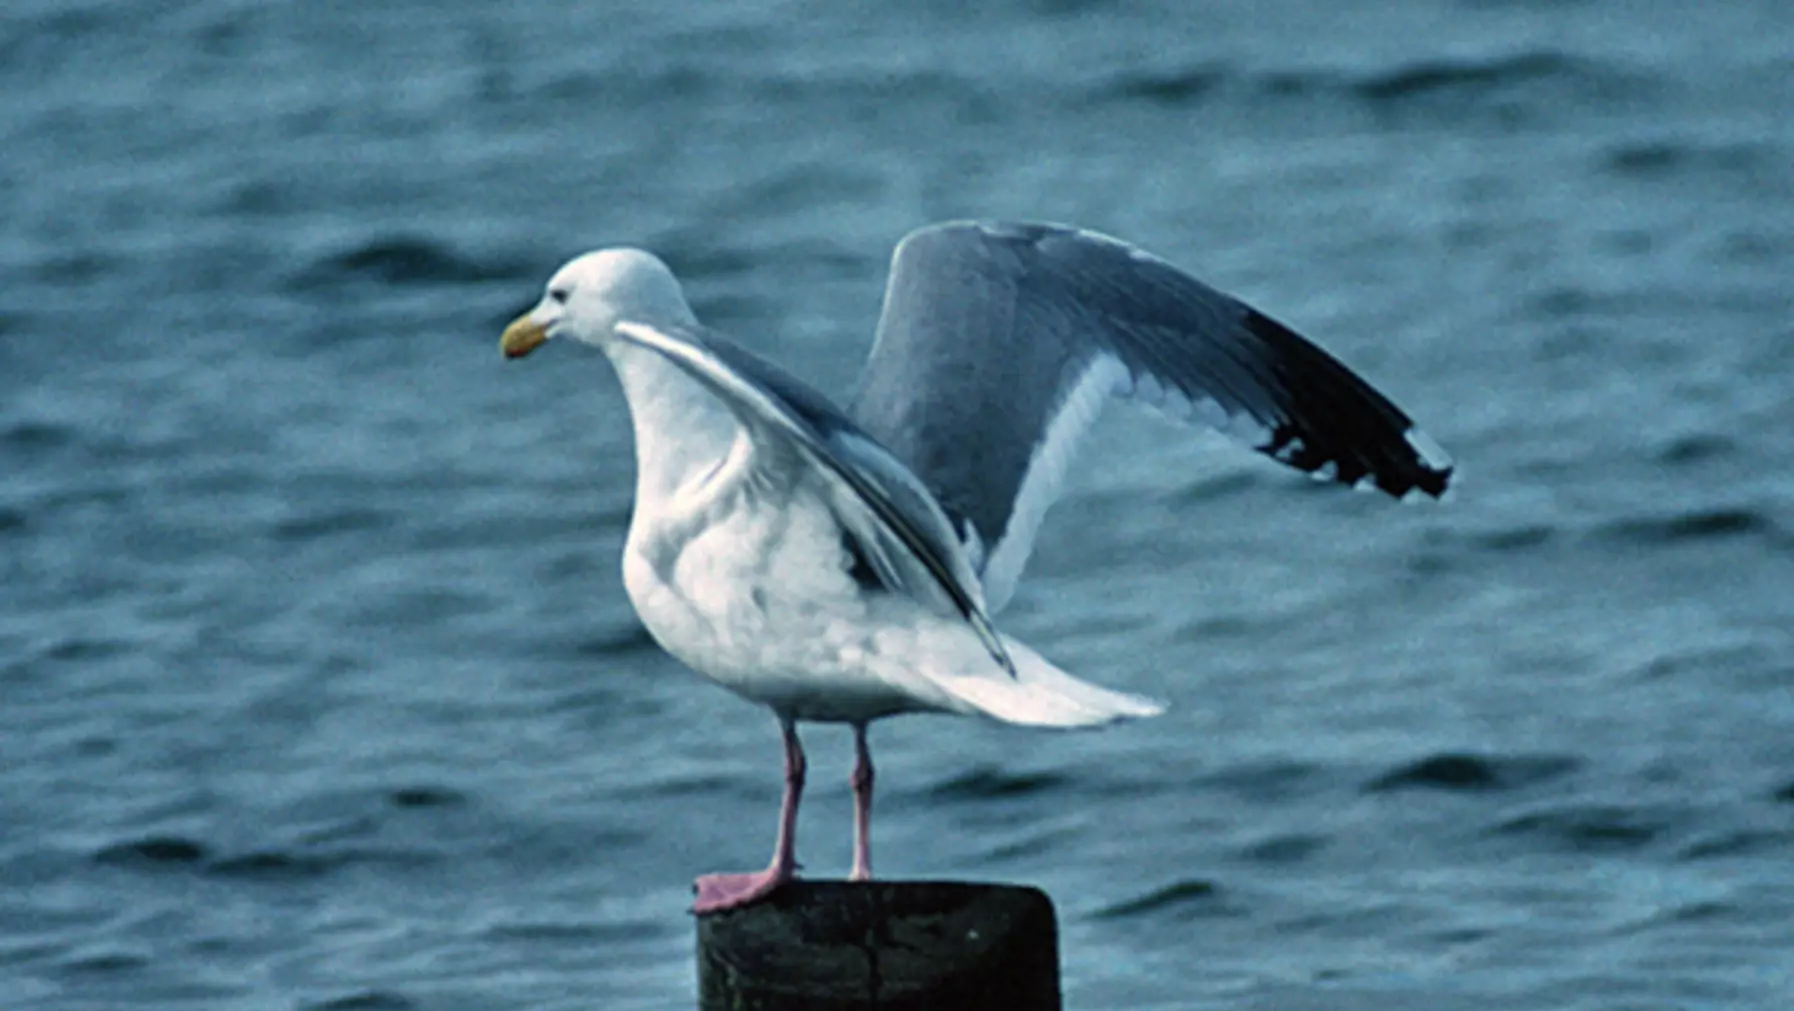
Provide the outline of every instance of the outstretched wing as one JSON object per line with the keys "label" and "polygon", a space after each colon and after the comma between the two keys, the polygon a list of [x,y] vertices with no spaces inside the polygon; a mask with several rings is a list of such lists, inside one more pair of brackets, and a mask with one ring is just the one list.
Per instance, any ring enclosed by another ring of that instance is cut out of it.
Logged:
{"label": "outstretched wing", "polygon": [[617,325],[619,336],[659,353],[718,397],[757,441],[774,440],[816,466],[832,486],[832,507],[856,558],[865,560],[885,587],[920,600],[938,612],[958,615],[972,627],[997,663],[1014,676],[1014,665],[986,613],[980,586],[971,563],[946,516],[921,481],[817,392],[781,369],[711,331],[628,322]]}
{"label": "outstretched wing", "polygon": [[1045,224],[952,222],[914,231],[897,246],[875,345],[850,412],[854,420],[921,478],[955,520],[981,574],[986,603],[994,613],[1011,595],[1076,445],[1111,394],[1143,399],[1175,415],[1208,423],[1287,465],[1349,485],[1368,482],[1392,495],[1444,493],[1452,462],[1399,408],[1323,350],[1269,317],[1132,245],[1096,233]]}

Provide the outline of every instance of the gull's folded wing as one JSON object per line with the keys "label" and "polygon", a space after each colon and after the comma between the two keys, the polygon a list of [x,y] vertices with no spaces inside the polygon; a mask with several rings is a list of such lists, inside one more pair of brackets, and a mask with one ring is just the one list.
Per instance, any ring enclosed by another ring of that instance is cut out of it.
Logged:
{"label": "gull's folded wing", "polygon": [[859,429],[820,394],[782,370],[711,331],[627,322],[617,325],[618,335],[662,355],[716,395],[757,439],[775,440],[818,467],[834,489],[832,509],[859,557],[868,561],[885,587],[923,601],[938,612],[957,614],[971,626],[998,664],[1013,675],[1015,667],[985,611],[980,584],[953,528],[924,485],[898,460]]}

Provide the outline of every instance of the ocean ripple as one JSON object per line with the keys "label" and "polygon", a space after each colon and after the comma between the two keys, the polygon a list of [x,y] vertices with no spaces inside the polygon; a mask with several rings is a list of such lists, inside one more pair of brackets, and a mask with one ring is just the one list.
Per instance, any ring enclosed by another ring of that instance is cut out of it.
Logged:
{"label": "ocean ripple", "polygon": [[1103,907],[1091,915],[1095,919],[1127,919],[1165,913],[1176,920],[1239,914],[1224,898],[1222,889],[1212,881],[1201,879],[1184,879],[1164,886],[1142,895]]}
{"label": "ocean ripple", "polygon": [[1695,841],[1681,850],[1679,855],[1684,859],[1693,860],[1724,859],[1738,857],[1764,857],[1774,859],[1784,859],[1794,852],[1794,831],[1775,829],[1745,829],[1724,833]]}
{"label": "ocean ripple", "polygon": [[151,836],[141,839],[108,845],[95,854],[95,859],[101,863],[125,866],[148,867],[195,865],[207,859],[208,853],[204,845],[194,840],[175,836]]}
{"label": "ocean ripple", "polygon": [[451,788],[427,785],[421,785],[395,789],[388,796],[389,804],[399,808],[437,808],[461,806],[467,802],[466,795]]}
{"label": "ocean ripple", "polygon": [[1022,798],[1065,790],[1072,784],[1071,776],[1054,772],[1012,772],[996,767],[985,766],[969,770],[933,787],[928,793],[932,798],[944,801],[972,801],[996,799]]}
{"label": "ocean ripple", "polygon": [[361,283],[389,286],[437,286],[506,281],[534,287],[542,271],[539,264],[519,261],[473,259],[444,242],[416,234],[393,234],[373,238],[353,247],[321,255],[295,275],[293,286],[299,289],[319,289]]}
{"label": "ocean ripple", "polygon": [[1604,524],[1595,531],[1598,536],[1620,542],[1645,545],[1661,545],[1749,536],[1779,541],[1779,527],[1771,517],[1755,509],[1744,507],[1715,507],[1662,516],[1632,516]]}
{"label": "ocean ripple", "polygon": [[413,1011],[418,1005],[398,992],[387,989],[370,989],[360,991],[340,997],[305,1003],[298,1006],[304,1011]]}
{"label": "ocean ripple", "polygon": [[1417,788],[1464,792],[1506,791],[1540,783],[1575,771],[1582,764],[1574,758],[1558,756],[1482,756],[1459,753],[1441,753],[1398,767],[1368,783],[1366,789],[1372,791],[1387,791]]}
{"label": "ocean ripple", "polygon": [[1622,96],[1636,96],[1647,86],[1641,78],[1594,58],[1551,50],[1534,50],[1484,58],[1430,59],[1364,71],[1348,71],[1329,68],[1247,69],[1211,63],[1123,72],[1098,83],[1089,95],[1097,102],[1138,102],[1165,107],[1186,107],[1235,94],[1287,98],[1344,98],[1380,113],[1436,112],[1444,115],[1483,107],[1513,110],[1513,105],[1500,105],[1523,97],[1540,112],[1558,103],[1620,100]]}
{"label": "ocean ripple", "polygon": [[1669,823],[1661,816],[1623,805],[1572,804],[1545,808],[1506,820],[1495,828],[1496,834],[1537,840],[1553,848],[1579,853],[1625,852],[1642,849],[1664,835]]}

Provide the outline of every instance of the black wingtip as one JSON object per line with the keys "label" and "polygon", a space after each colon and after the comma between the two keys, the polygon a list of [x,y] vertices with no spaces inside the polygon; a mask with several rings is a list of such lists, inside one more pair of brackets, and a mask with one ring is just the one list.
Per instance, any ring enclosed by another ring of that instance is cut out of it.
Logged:
{"label": "black wingtip", "polygon": [[1290,418],[1278,425],[1258,451],[1298,470],[1354,487],[1369,484],[1398,499],[1416,490],[1435,499],[1444,496],[1456,468],[1448,454],[1387,398],[1328,353],[1270,317],[1248,307],[1244,309],[1243,326],[1272,349],[1279,377],[1289,393]]}

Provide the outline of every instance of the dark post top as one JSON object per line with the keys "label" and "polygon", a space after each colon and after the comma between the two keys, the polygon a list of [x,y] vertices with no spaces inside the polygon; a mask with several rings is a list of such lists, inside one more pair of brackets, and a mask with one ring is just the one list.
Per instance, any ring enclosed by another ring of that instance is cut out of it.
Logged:
{"label": "dark post top", "polygon": [[1060,1002],[1055,914],[1049,897],[1036,888],[953,882],[799,881],[786,885],[765,902],[698,918],[699,1011],[1059,1011]]}

